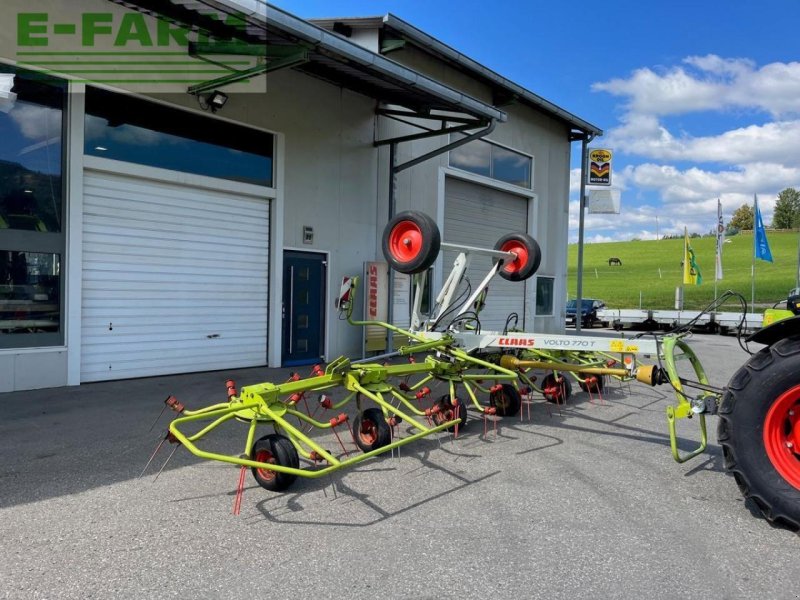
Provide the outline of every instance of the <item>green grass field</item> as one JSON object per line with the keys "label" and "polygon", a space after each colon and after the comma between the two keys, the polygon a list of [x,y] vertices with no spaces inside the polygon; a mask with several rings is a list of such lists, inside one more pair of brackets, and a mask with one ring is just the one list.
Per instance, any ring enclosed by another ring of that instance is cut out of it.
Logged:
{"label": "green grass field", "polygon": [[[601,298],[611,308],[674,309],[676,287],[682,284],[683,239],[585,244],[584,252],[583,298]],[[785,298],[789,290],[795,287],[798,264],[798,239],[800,235],[796,232],[767,232],[774,263],[756,260],[755,273],[755,292],[756,312]],[[743,294],[749,305],[751,297],[751,270],[753,251],[753,234],[740,234],[725,239],[732,240],[723,247],[723,279],[717,282],[718,295],[729,289]],[[684,286],[684,308],[689,309],[703,308],[714,299],[715,253],[715,237],[690,239],[704,282],[698,286]],[[577,244],[570,244],[568,251],[568,293],[570,298],[575,298],[577,289]],[[622,260],[622,266],[609,266],[608,261],[612,256]]]}

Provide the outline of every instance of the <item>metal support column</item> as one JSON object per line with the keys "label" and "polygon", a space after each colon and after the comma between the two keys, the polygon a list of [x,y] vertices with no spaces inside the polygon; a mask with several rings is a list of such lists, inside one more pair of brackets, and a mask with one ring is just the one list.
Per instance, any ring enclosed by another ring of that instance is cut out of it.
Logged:
{"label": "metal support column", "polygon": [[585,134],[581,140],[581,173],[579,207],[579,229],[578,242],[576,308],[576,333],[580,333],[582,324],[582,305],[583,283],[583,256],[584,236],[585,214],[585,201],[588,160],[588,145],[594,136],[590,134]]}
{"label": "metal support column", "polygon": [[[396,183],[397,177],[396,160],[397,143],[393,142],[389,144],[389,158],[390,172],[389,183],[388,206],[388,217],[387,222],[393,218],[396,212]],[[394,273],[392,269],[388,267],[387,286],[388,303],[387,320],[388,323],[394,323],[394,300],[393,296],[394,284]],[[387,328],[387,352],[393,352],[393,331]]]}

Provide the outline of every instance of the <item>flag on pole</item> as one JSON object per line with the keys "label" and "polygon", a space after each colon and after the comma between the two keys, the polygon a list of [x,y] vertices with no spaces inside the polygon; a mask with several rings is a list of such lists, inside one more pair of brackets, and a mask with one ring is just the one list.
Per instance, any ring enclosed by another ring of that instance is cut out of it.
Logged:
{"label": "flag on pole", "polygon": [[724,233],[725,229],[722,214],[721,202],[718,198],[717,217],[716,240],[716,267],[715,280],[723,280],[722,259],[722,251],[724,240]]}
{"label": "flag on pole", "polygon": [[696,261],[694,252],[689,242],[688,232],[685,226],[685,237],[684,260],[683,264],[684,266],[683,283],[690,285],[700,285],[702,282],[702,275]]}
{"label": "flag on pole", "polygon": [[755,258],[770,262],[773,262],[772,254],[769,246],[760,210],[758,204],[757,196],[754,194],[754,254]]}

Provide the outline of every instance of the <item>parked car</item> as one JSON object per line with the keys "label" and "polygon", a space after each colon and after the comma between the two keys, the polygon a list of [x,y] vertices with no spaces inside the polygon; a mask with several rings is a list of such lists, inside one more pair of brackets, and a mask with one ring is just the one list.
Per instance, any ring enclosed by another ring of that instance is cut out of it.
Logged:
{"label": "parked car", "polygon": [[[592,328],[597,323],[601,323],[597,313],[606,306],[602,300],[596,299],[589,299],[583,298],[581,304],[581,319],[582,327]],[[577,300],[569,300],[566,305],[566,319],[568,325],[576,325],[577,305]]]}

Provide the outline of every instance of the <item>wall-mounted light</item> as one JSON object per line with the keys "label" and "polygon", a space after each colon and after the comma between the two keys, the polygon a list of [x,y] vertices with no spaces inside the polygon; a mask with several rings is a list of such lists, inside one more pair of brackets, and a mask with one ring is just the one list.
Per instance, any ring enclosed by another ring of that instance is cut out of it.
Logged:
{"label": "wall-mounted light", "polygon": [[206,103],[213,113],[215,113],[223,108],[226,104],[228,100],[228,96],[224,93],[220,91],[216,90],[208,95],[206,99]]}

